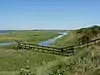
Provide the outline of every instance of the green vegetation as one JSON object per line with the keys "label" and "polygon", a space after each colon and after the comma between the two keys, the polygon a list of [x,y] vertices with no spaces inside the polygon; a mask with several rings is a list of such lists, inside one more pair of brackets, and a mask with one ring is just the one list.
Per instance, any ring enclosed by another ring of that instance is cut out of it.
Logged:
{"label": "green vegetation", "polygon": [[94,26],[86,28],[83,28],[75,31],[77,35],[78,36],[79,36],[78,40],[80,44],[81,43],[88,42],[88,41],[99,37],[100,35],[100,26],[98,26],[94,25]]}
{"label": "green vegetation", "polygon": [[75,30],[68,32],[68,35],[65,36],[57,41],[54,45],[61,46],[67,46],[77,44],[88,42],[91,40],[98,38],[100,35],[100,26],[97,26],[95,25],[87,28],[83,28]]}
{"label": "green vegetation", "polygon": [[89,48],[80,49],[82,50],[78,52],[75,56],[69,57],[64,58],[64,56],[62,59],[54,61],[55,62],[50,62],[43,66],[41,66],[37,72],[37,75],[100,75],[100,50],[99,52],[100,46],[98,49],[98,46],[93,46],[95,47]]}
{"label": "green vegetation", "polygon": [[[81,48],[77,49],[74,56],[66,57],[62,57],[61,59],[53,61],[54,62],[50,62],[44,65],[39,68],[36,75],[100,75],[100,46],[99,48],[100,44],[100,43],[97,44],[90,47],[85,48]],[[83,41],[80,42],[79,40],[79,43],[83,43],[87,42],[86,39],[87,37],[86,36],[88,36],[88,40],[89,40],[99,37],[100,31],[99,33],[99,29],[100,27],[98,26],[92,26],[92,27],[76,30],[69,32],[70,33],[66,36],[65,36],[56,42],[58,43],[54,44],[58,46],[60,45],[62,46],[66,45],[66,46],[70,45],[77,44],[77,42],[79,39]],[[84,34],[85,36],[83,36]],[[94,32],[96,33],[93,33]],[[80,37],[81,36],[83,37]]]}
{"label": "green vegetation", "polygon": [[11,49],[7,50],[3,49],[5,50],[1,49],[0,52],[0,73],[4,72],[8,72],[6,71],[10,72],[14,71],[17,72],[15,71],[19,72],[21,68],[25,68],[25,67],[27,64],[27,59],[30,61],[29,64],[30,67],[33,73],[34,73],[39,66],[43,65],[43,60],[46,64],[47,63],[51,61],[54,61],[55,59],[59,59],[59,56],[54,55],[52,54],[35,52],[32,50],[15,50]]}
{"label": "green vegetation", "polygon": [[[30,66],[31,72],[36,74],[37,75],[100,75],[100,43],[93,45],[89,47],[82,48],[76,49],[75,54],[75,55],[67,57],[60,56],[52,54],[47,53],[43,53],[35,52],[31,50],[15,50],[11,49],[9,50],[1,49],[0,52],[0,71],[1,69],[0,75],[18,75],[18,72],[19,74],[21,68],[25,68],[26,64],[26,60],[29,59],[30,63]],[[84,43],[99,37],[100,35],[100,27],[98,26],[91,26],[93,27],[84,28],[76,30],[75,30],[68,32],[68,35],[66,35],[57,41],[53,46],[67,46],[71,45]],[[23,37],[21,36],[21,38],[27,38],[26,33]],[[39,37],[35,40],[39,39],[43,40],[45,38],[39,38]],[[45,34],[41,34],[41,37],[45,35],[46,33]],[[52,31],[54,35],[54,32],[56,33],[58,32],[53,31]],[[49,36],[52,34],[46,34]],[[28,39],[30,39],[29,36]],[[20,32],[23,33],[25,32]],[[37,40],[36,43],[38,42]],[[47,30],[46,32],[48,32]],[[23,34],[19,34],[21,35]],[[29,35],[28,33],[27,35]],[[36,31],[37,33],[37,30]],[[18,38],[18,35],[17,36]]]}
{"label": "green vegetation", "polygon": [[[44,62],[47,63],[55,60],[60,58],[61,57],[53,54],[44,53],[36,52],[33,50],[23,50],[25,49],[20,50],[8,49],[13,47],[13,45],[11,45],[9,46],[6,46],[0,47],[1,48],[0,51],[0,75],[19,75],[21,68],[26,68],[24,67],[28,65],[27,64],[26,62],[28,58],[30,62],[29,61],[29,66],[31,70],[31,73],[35,73],[38,67],[44,64]],[[0,40],[1,38],[0,42],[12,42],[16,40],[22,41],[25,42],[37,43],[42,41],[45,40],[53,38],[59,35],[58,32],[59,31],[44,30],[38,31],[40,30],[36,30],[34,31],[15,31],[8,33],[0,35]]]}
{"label": "green vegetation", "polygon": [[32,30],[34,31],[30,30],[24,30],[20,31],[12,31],[12,32],[1,35],[0,36],[0,42],[15,42],[15,40],[27,42],[35,43],[35,44],[41,41],[42,41],[53,38],[59,35],[58,32],[59,31],[55,31],[47,30],[49,31],[45,30],[36,30],[38,31],[34,30],[36,31]]}

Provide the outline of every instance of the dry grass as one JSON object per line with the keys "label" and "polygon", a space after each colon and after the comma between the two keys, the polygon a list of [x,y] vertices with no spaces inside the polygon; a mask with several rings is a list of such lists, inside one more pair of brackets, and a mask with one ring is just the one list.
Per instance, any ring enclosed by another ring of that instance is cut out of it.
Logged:
{"label": "dry grass", "polygon": [[98,46],[92,46],[94,47],[86,48],[78,50],[77,54],[74,56],[73,56],[66,58],[62,58],[59,60],[53,61],[55,62],[50,62],[46,64],[45,65],[40,67],[37,72],[37,75],[100,75],[100,47]]}

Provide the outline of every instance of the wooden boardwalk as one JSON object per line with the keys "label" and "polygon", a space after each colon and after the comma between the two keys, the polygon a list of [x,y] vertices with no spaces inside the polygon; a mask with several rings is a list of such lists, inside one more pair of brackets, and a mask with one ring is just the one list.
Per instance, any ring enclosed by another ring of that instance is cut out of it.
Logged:
{"label": "wooden boardwalk", "polygon": [[88,47],[97,43],[100,42],[100,38],[96,39],[95,39],[89,42],[83,43],[85,44],[74,45],[60,48],[56,47],[42,46],[34,44],[25,43],[19,42],[17,42],[17,49],[24,49],[37,51],[50,53],[64,56],[69,56],[75,54],[75,50],[80,47],[80,48],[87,47]]}

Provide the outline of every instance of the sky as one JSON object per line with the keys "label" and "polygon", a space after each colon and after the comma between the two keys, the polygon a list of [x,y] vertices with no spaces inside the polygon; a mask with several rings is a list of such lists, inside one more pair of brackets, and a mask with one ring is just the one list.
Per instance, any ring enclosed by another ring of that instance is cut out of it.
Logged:
{"label": "sky", "polygon": [[67,29],[65,30],[75,29],[83,27],[87,27],[96,24],[100,24],[100,0],[0,0],[0,30],[19,30],[26,29],[24,30],[35,29]]}

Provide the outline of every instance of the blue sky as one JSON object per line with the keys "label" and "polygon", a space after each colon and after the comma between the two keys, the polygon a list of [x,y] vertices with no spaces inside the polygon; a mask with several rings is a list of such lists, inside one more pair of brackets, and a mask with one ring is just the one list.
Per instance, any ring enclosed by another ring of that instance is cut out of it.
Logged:
{"label": "blue sky", "polygon": [[4,30],[7,29],[74,29],[84,27],[90,26],[94,24],[100,24],[100,0],[0,0],[0,29]]}

